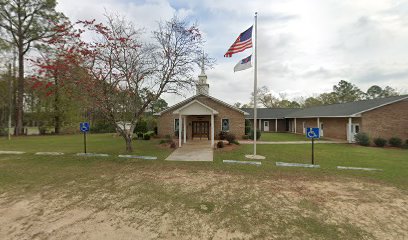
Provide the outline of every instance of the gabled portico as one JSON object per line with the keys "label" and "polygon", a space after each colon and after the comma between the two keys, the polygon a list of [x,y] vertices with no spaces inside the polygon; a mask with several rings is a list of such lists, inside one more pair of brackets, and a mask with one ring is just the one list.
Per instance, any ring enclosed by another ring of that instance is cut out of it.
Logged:
{"label": "gabled portico", "polygon": [[[214,115],[218,114],[218,111],[217,111],[197,100],[194,100],[189,103],[173,111],[173,115],[178,115],[179,127],[178,126],[179,147],[181,147],[182,143],[186,143],[187,137],[188,126],[191,126],[192,136],[191,138],[194,138],[194,129],[201,131],[200,133],[205,133],[206,129],[208,130],[207,126],[211,129],[211,133],[209,137],[211,140],[211,147],[215,146],[214,145],[215,132],[214,129]],[[188,121],[189,116],[196,118],[198,121]],[[210,121],[204,121],[209,118],[210,116]],[[199,120],[203,118],[205,120]],[[187,123],[191,122],[191,125]]]}

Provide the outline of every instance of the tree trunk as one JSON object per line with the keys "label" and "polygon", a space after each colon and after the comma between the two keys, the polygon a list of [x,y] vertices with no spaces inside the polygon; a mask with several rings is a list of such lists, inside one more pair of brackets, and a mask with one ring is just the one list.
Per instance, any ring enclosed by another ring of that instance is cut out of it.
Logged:
{"label": "tree trunk", "polygon": [[128,135],[127,135],[123,138],[125,138],[126,144],[126,152],[130,153],[133,152],[132,140],[132,136]]}
{"label": "tree trunk", "polygon": [[55,89],[56,87],[54,102],[54,114],[55,126],[54,124],[55,130],[55,134],[59,134],[60,133],[61,125],[60,111],[59,104],[60,104],[59,97],[59,86],[58,77],[56,76],[54,77],[55,83]]}
{"label": "tree trunk", "polygon": [[24,59],[23,46],[19,46],[18,51],[18,60],[19,64],[18,69],[18,73],[17,92],[18,90],[17,97],[16,112],[15,135],[19,135],[23,134],[23,122],[24,92]]}

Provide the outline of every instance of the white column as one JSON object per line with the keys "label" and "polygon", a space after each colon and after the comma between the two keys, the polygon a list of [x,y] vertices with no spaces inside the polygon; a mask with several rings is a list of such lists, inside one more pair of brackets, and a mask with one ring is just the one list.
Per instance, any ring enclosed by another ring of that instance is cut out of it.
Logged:
{"label": "white column", "polygon": [[352,139],[353,141],[352,136],[353,138],[352,133],[352,118],[350,117],[349,116],[348,123],[349,121],[348,126],[348,135],[347,133],[348,138],[348,142],[351,143],[352,143]]}
{"label": "white column", "polygon": [[317,128],[319,128],[319,137],[320,135],[320,119],[318,116],[317,121]]}
{"label": "white column", "polygon": [[294,131],[296,134],[297,130],[297,125],[296,118],[294,118]]}
{"label": "white column", "polygon": [[275,132],[277,132],[277,119],[275,119]]}
{"label": "white column", "polygon": [[262,124],[261,119],[259,119],[259,125],[258,123],[259,127],[259,130],[262,131],[262,127],[261,122]]}
{"label": "white column", "polygon": [[212,112],[211,117],[211,146],[213,149],[214,145],[214,115]]}
{"label": "white column", "polygon": [[186,116],[184,116],[184,126],[183,131],[184,129],[184,135],[183,133],[184,137],[184,143],[186,143],[186,135],[187,125]]}
{"label": "white column", "polygon": [[182,145],[182,138],[181,134],[182,136],[182,130],[181,132],[182,128],[182,118],[180,113],[179,116],[179,127],[178,125],[179,131],[179,147],[183,146]]}

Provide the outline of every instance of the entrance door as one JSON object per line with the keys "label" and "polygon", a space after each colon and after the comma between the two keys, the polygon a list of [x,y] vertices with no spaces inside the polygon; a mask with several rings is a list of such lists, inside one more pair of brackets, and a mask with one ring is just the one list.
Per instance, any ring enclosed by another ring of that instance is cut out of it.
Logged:
{"label": "entrance door", "polygon": [[209,132],[209,122],[207,121],[193,121],[192,124],[192,137],[195,138],[205,138],[209,140],[210,139]]}
{"label": "entrance door", "polygon": [[323,122],[320,122],[320,137],[323,137],[324,135],[324,126]]}
{"label": "entrance door", "polygon": [[268,132],[269,130],[269,121],[264,121],[264,131]]}
{"label": "entrance door", "polygon": [[351,133],[349,133],[349,124],[347,124],[347,134],[348,132],[347,136],[349,140],[350,139],[349,134],[351,134],[351,142],[355,142],[355,138],[354,138],[357,133],[359,133],[360,128],[358,123],[353,123],[351,127]]}

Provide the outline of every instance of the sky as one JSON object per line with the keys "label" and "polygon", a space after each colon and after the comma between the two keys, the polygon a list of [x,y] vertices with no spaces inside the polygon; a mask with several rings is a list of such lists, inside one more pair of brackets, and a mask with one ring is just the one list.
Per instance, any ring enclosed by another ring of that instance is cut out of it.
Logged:
{"label": "sky", "polygon": [[[258,86],[267,86],[273,95],[284,94],[287,99],[295,99],[302,96],[307,97],[330,91],[341,80],[350,81],[365,92],[371,85],[390,86],[403,93],[408,93],[408,1],[386,0],[287,0],[283,1],[267,0],[139,0],[59,0],[57,10],[62,12],[73,21],[80,19],[96,19],[102,22],[104,13],[115,13],[124,16],[138,27],[142,27],[147,31],[154,29],[158,21],[167,20],[176,15],[186,20],[198,23],[205,40],[204,51],[216,60],[216,65],[211,69],[206,70],[210,87],[210,95],[231,104],[238,102],[248,103],[254,88],[253,68],[234,73],[233,68],[239,60],[252,54],[252,48],[230,58],[223,58],[224,54],[240,33],[250,27],[254,22],[254,13],[258,11]],[[183,93],[183,97],[167,94],[162,97],[171,105],[195,93]],[[200,71],[197,65],[197,76]]]}

